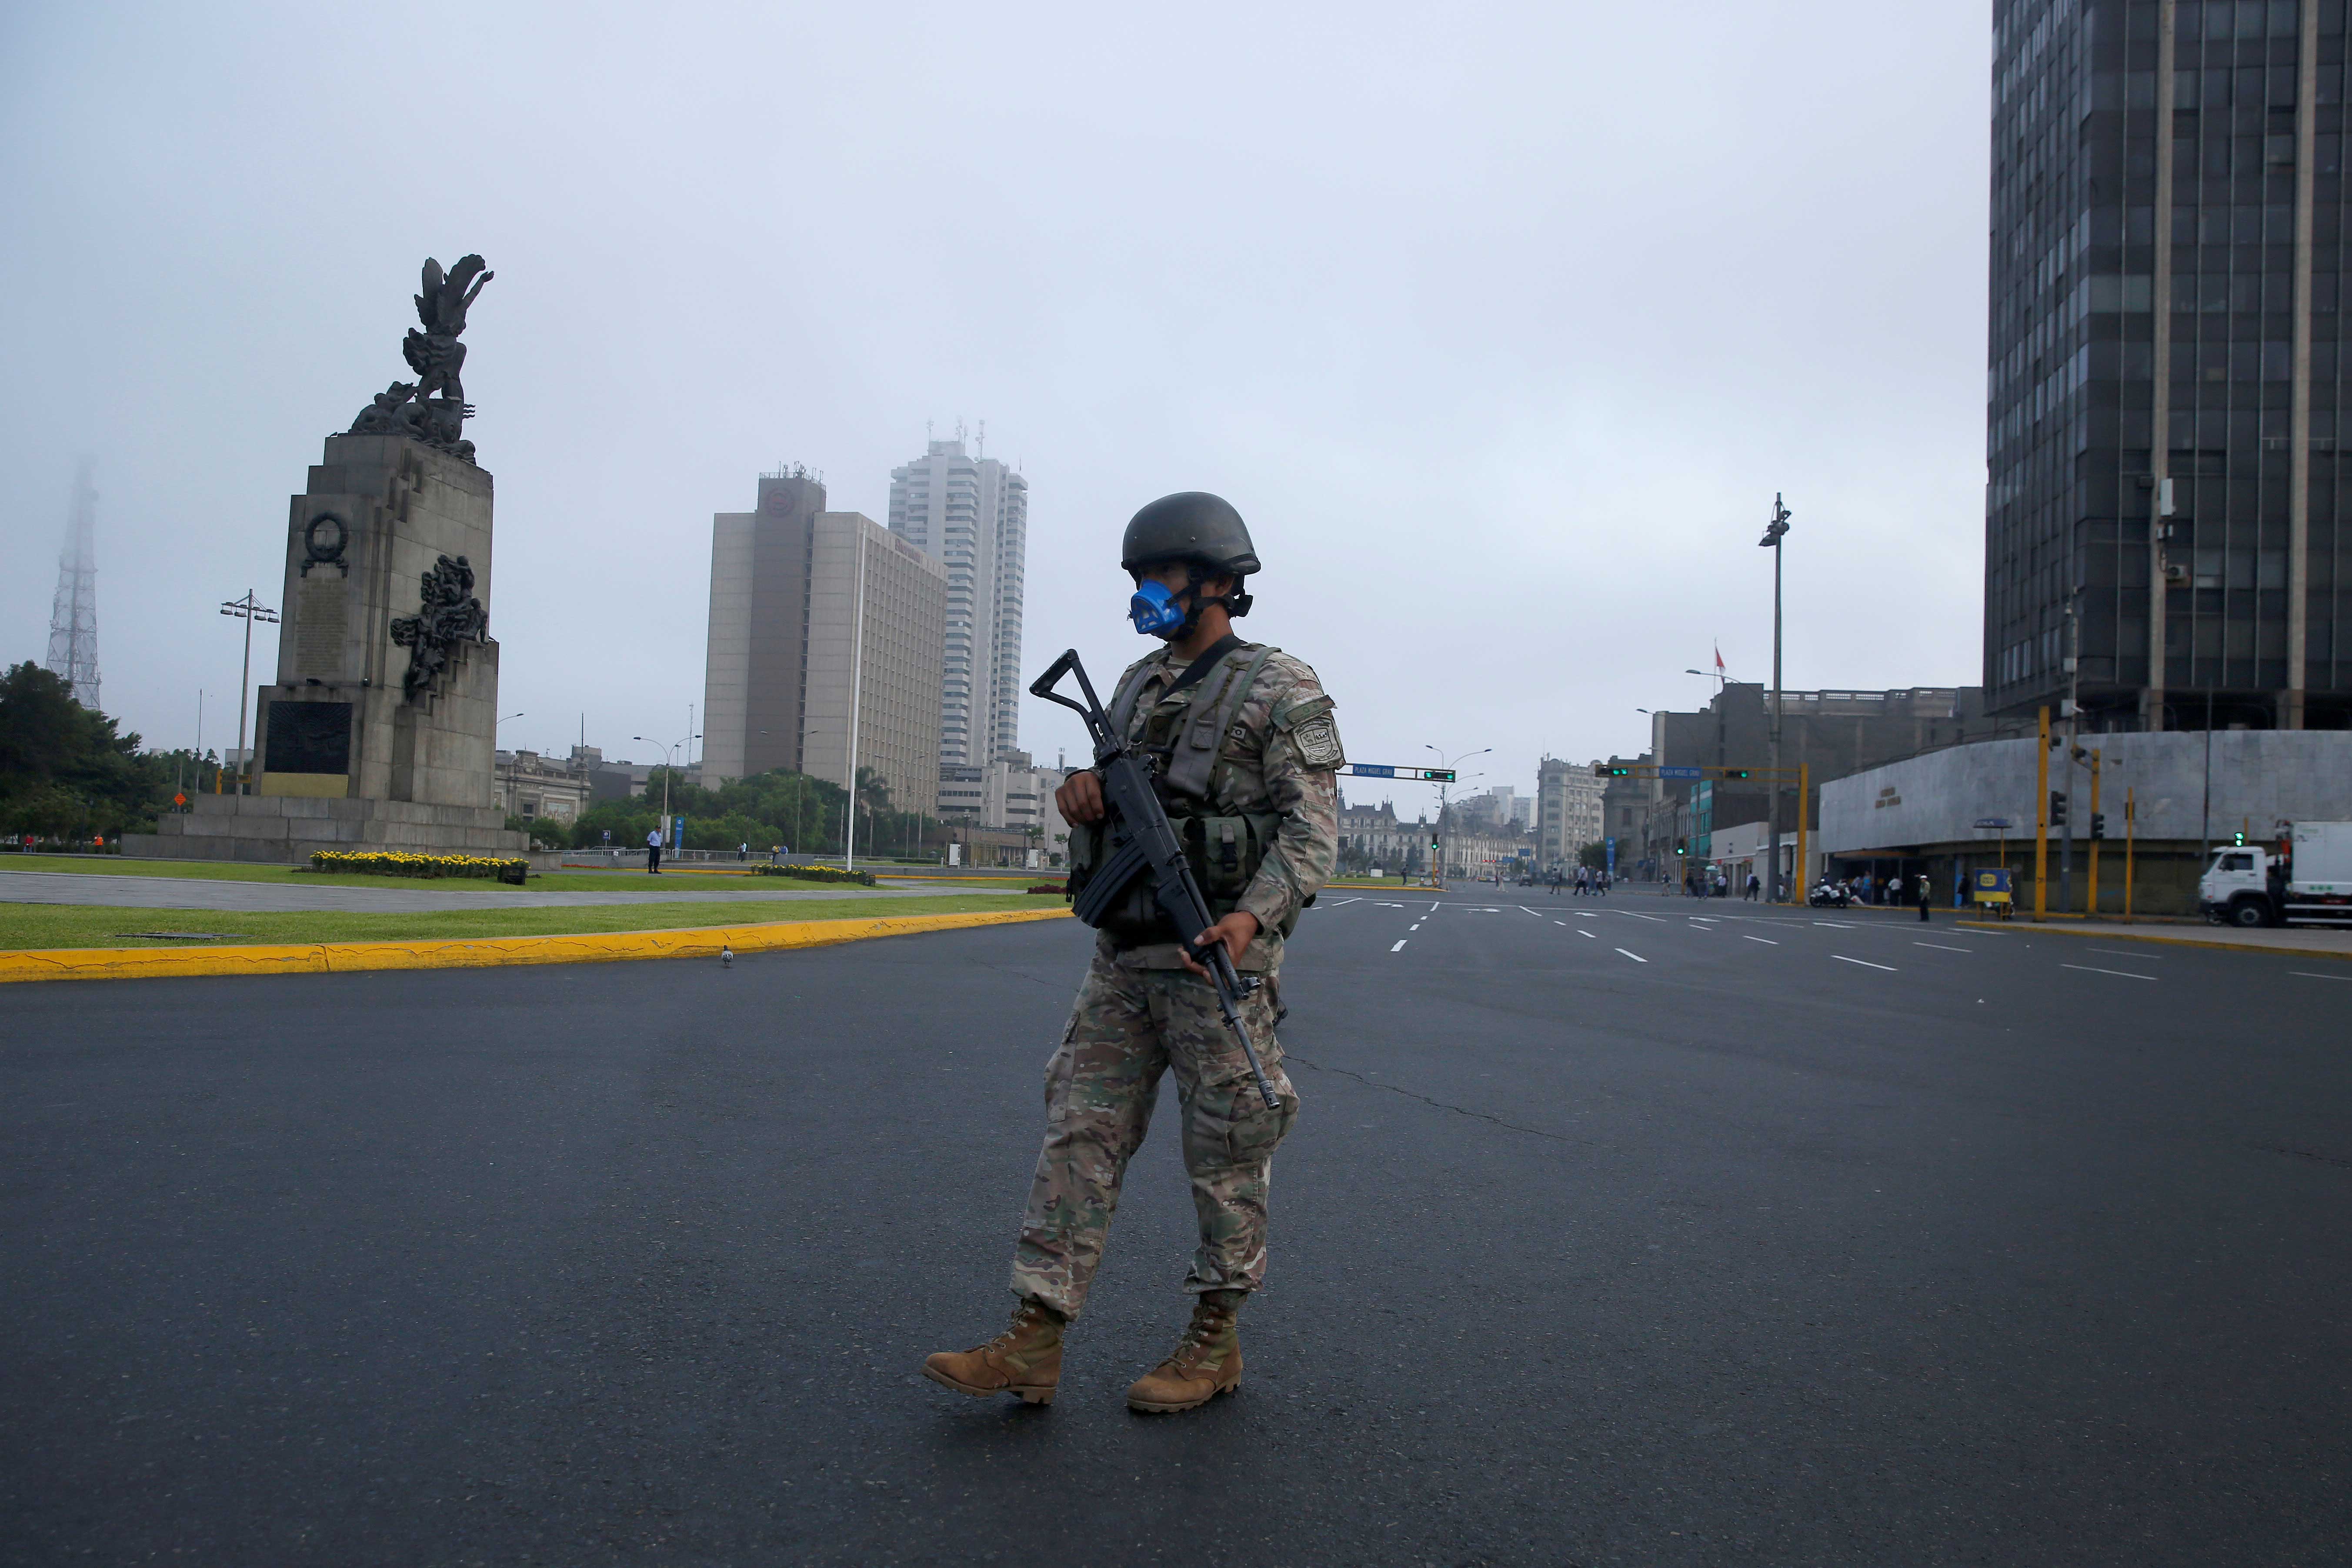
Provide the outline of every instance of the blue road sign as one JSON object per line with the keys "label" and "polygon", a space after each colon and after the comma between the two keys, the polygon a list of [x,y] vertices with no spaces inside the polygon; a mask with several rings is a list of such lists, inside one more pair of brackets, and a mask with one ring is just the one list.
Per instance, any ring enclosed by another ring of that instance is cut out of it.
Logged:
{"label": "blue road sign", "polygon": [[1986,817],[1975,820],[1974,826],[1979,829],[2005,829],[2013,826],[2011,820],[2005,817]]}
{"label": "blue road sign", "polygon": [[1703,777],[1704,770],[1698,767],[1661,766],[1656,771],[1658,778],[1696,779]]}
{"label": "blue road sign", "polygon": [[1394,778],[1429,782],[1451,783],[1456,781],[1456,773],[1450,769],[1367,763],[1348,763],[1337,771],[1352,776]]}

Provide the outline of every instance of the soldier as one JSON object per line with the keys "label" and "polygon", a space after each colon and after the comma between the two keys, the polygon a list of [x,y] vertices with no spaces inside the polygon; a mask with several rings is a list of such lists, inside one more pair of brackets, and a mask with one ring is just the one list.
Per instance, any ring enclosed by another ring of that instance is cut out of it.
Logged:
{"label": "soldier", "polygon": [[[929,1355],[925,1374],[964,1394],[1012,1393],[1029,1404],[1051,1404],[1056,1391],[1065,1325],[1081,1311],[1130,1158],[1144,1141],[1162,1072],[1173,1070],[1201,1238],[1184,1284],[1194,1298],[1191,1321],[1170,1355],[1128,1390],[1130,1409],[1159,1414],[1192,1409],[1237,1384],[1243,1367],[1236,1321],[1244,1300],[1264,1279],[1270,1163],[1298,1107],[1275,1037],[1283,945],[1302,909],[1331,874],[1338,850],[1336,769],[1345,762],[1328,697],[1307,664],[1234,635],[1230,622],[1251,607],[1243,581],[1260,565],[1239,512],[1217,496],[1189,491],[1162,498],[1137,512],[1125,531],[1120,563],[1138,585],[1129,612],[1138,629],[1167,643],[1124,672],[1109,709],[1113,727],[1158,758],[1154,782],[1216,918],[1205,932],[1176,931],[1142,885],[1107,921],[1044,1084],[1047,1125],[1011,1272],[1018,1304],[1005,1332],[971,1351]],[[1244,1000],[1242,1014],[1276,1095],[1269,1107],[1221,1016],[1209,976],[1184,948],[1221,941],[1239,971],[1264,980]],[[1099,781],[1091,771],[1074,773],[1055,797],[1071,827],[1072,892],[1102,858],[1104,805]]]}

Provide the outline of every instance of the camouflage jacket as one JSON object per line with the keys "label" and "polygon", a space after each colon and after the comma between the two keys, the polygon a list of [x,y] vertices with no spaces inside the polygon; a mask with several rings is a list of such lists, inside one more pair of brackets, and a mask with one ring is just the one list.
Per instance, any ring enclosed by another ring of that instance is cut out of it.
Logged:
{"label": "camouflage jacket", "polygon": [[[1345,760],[1333,713],[1334,705],[1310,666],[1276,650],[1259,669],[1211,772],[1205,811],[1221,815],[1263,814],[1280,817],[1273,842],[1236,905],[1257,918],[1261,930],[1238,968],[1269,972],[1280,964],[1284,931],[1335,868],[1338,843],[1336,770]],[[1181,730],[1195,700],[1213,700],[1223,682],[1222,670],[1171,697],[1161,697],[1188,667],[1163,647],[1129,667],[1112,689],[1120,689],[1136,671],[1145,672],[1129,730],[1129,742],[1163,745]],[[1174,942],[1120,947],[1106,935],[1101,944],[1128,967],[1165,970],[1183,967]],[[1229,664],[1244,667],[1264,646],[1245,643],[1226,655]]]}

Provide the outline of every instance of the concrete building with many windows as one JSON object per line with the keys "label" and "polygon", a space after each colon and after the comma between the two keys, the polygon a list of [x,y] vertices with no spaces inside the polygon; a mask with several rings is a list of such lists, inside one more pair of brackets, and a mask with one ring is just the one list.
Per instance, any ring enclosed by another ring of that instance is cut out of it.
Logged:
{"label": "concrete building with many windows", "polygon": [[702,769],[712,784],[771,769],[788,768],[854,788],[856,772],[869,772],[888,792],[893,810],[933,811],[940,767],[940,723],[949,585],[944,564],[860,513],[825,510],[824,489],[802,470],[761,477],[756,511],[715,516]]}
{"label": "concrete building with many windows", "polygon": [[1984,684],[1994,710],[2021,715],[2079,693],[2085,727],[2096,731],[2253,726],[2344,728],[2352,719],[2352,419],[2345,403],[2347,0],[1995,0],[1993,21]]}
{"label": "concrete building with many windows", "polygon": [[[2034,719],[1987,715],[1980,689],[1939,687],[1869,690],[1783,690],[1780,761],[1785,769],[1807,768],[1811,791],[1804,806],[1808,826],[1817,828],[1821,788],[1825,783],[1895,760],[1978,741],[2033,731]],[[1643,779],[1633,781],[1648,798],[1648,809],[1639,814],[1643,837],[1636,861],[1674,880],[1677,866],[1707,858],[1715,832],[1768,819],[1771,785],[1761,776],[1747,780]],[[1643,760],[1662,766],[1763,770],[1770,757],[1770,691],[1760,684],[1728,681],[1704,710],[1653,712],[1651,745]],[[1796,781],[1782,780],[1783,874],[1793,872],[1797,812]]]}
{"label": "concrete building with many windows", "polygon": [[1582,848],[1603,838],[1602,800],[1608,782],[1598,774],[1596,763],[1578,763],[1547,757],[1539,762],[1536,800],[1537,862],[1542,868],[1572,861]]}
{"label": "concrete building with many windows", "polygon": [[1027,481],[1002,462],[968,452],[960,429],[957,439],[929,441],[924,457],[891,471],[889,530],[943,563],[948,592],[940,729],[942,763],[974,767],[1018,749],[1027,507]]}

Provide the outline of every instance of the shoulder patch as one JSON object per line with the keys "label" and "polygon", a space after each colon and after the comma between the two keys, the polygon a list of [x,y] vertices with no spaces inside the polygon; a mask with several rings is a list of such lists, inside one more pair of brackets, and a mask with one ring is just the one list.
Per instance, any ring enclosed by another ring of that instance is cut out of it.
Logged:
{"label": "shoulder patch", "polygon": [[1296,724],[1291,730],[1291,737],[1304,765],[1311,769],[1336,769],[1345,763],[1344,750],[1327,700],[1321,710]]}
{"label": "shoulder patch", "polygon": [[1307,721],[1331,712],[1335,706],[1334,700],[1327,694],[1318,691],[1301,700],[1277,706],[1270,715],[1271,722],[1278,729],[1296,731]]}

